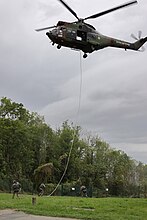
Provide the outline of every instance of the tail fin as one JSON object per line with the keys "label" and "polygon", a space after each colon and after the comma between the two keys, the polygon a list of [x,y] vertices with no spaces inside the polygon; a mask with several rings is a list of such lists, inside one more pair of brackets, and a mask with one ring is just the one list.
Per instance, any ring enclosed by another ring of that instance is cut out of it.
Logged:
{"label": "tail fin", "polygon": [[139,47],[140,49],[143,45],[143,44],[147,42],[147,37],[143,38],[142,38],[134,43],[133,46],[134,46],[134,50],[139,50]]}

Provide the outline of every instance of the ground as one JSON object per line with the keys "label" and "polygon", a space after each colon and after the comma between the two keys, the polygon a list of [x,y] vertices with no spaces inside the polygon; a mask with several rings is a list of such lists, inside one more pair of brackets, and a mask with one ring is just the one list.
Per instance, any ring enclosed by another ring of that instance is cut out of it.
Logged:
{"label": "ground", "polygon": [[17,220],[15,219],[20,220],[74,220],[76,219],[67,218],[51,217],[39,216],[29,215],[22,212],[18,212],[14,210],[0,210],[0,220]]}

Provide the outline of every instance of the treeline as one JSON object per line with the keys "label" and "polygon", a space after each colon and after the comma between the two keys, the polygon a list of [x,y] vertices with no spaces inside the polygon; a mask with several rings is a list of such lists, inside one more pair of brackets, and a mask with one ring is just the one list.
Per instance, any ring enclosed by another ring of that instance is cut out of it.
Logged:
{"label": "treeline", "polygon": [[3,191],[10,189],[13,179],[19,180],[23,185],[23,189],[27,191],[31,191],[36,188],[39,183],[43,182],[47,184],[57,184],[64,172],[69,158],[69,154],[72,146],[72,149],[70,159],[66,174],[62,180],[62,184],[69,184],[74,187],[77,186],[84,185],[88,188],[93,189],[97,192],[100,192],[96,195],[102,195],[107,188],[107,194],[114,196],[142,196],[147,197],[147,166],[130,158],[127,154],[119,150],[112,149],[108,144],[97,137],[88,136],[82,139],[80,135],[81,129],[79,126],[74,126],[65,121],[60,128],[55,131],[50,126],[45,123],[44,118],[35,113],[30,112],[20,103],[13,102],[6,97],[1,98],[0,109],[0,190]]}

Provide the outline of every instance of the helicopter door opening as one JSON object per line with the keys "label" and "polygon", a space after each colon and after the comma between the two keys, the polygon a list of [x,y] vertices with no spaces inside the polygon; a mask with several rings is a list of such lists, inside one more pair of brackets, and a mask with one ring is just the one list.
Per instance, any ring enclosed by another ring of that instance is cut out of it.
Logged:
{"label": "helicopter door opening", "polygon": [[86,41],[87,39],[87,33],[83,31],[79,30],[77,31],[77,35],[76,39],[80,41]]}

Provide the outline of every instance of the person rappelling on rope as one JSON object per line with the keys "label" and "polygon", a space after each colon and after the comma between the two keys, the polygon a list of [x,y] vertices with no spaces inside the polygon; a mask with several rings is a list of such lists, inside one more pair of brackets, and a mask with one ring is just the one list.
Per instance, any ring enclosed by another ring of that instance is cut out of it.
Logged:
{"label": "person rappelling on rope", "polygon": [[45,187],[46,187],[44,183],[41,183],[39,187],[39,191],[38,189],[39,193],[38,191],[38,196],[43,196],[45,191]]}

